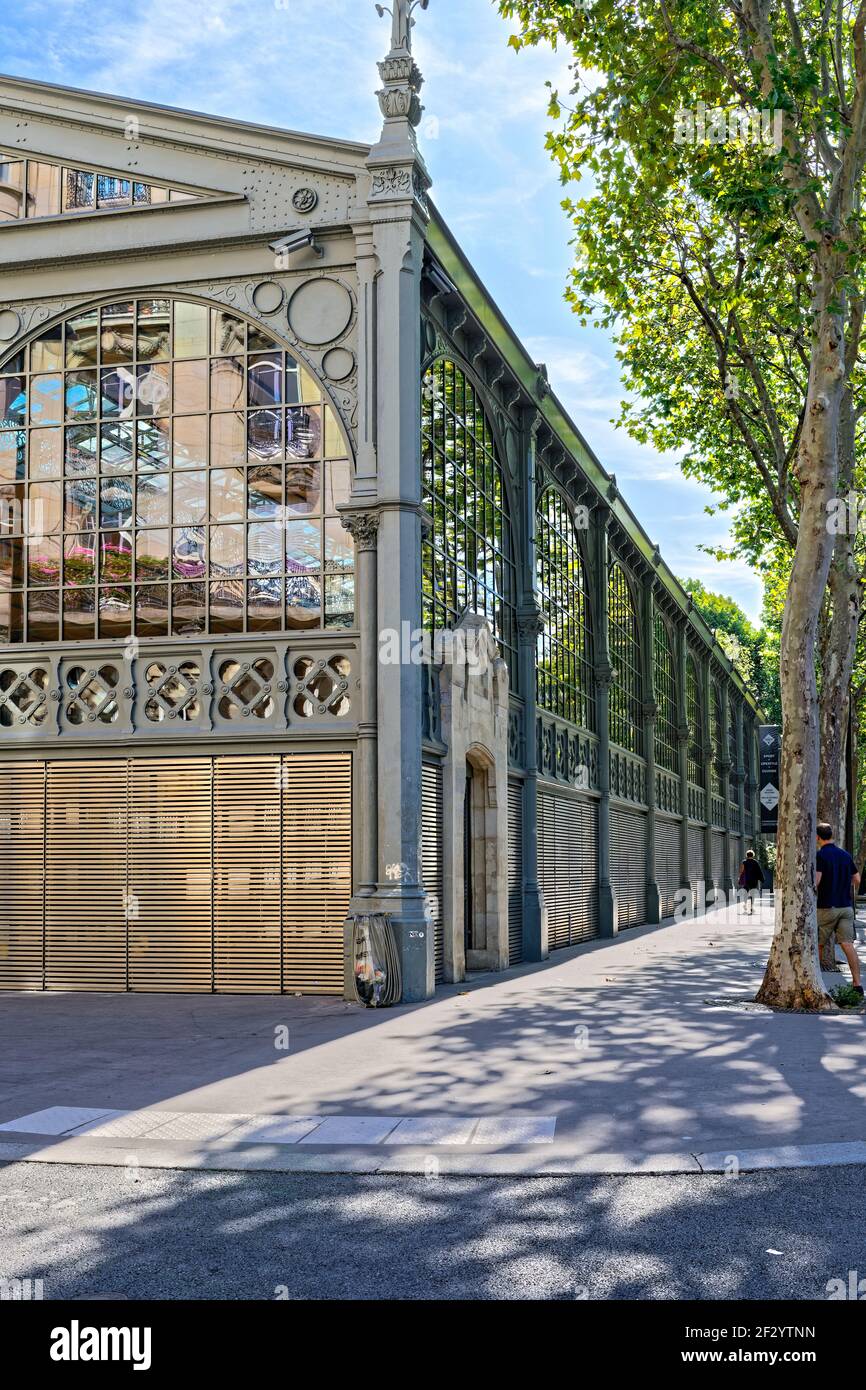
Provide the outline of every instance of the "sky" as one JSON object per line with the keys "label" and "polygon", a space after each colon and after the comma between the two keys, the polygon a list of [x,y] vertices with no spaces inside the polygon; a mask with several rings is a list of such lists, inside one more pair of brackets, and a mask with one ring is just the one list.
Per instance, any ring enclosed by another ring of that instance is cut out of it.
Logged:
{"label": "sky", "polygon": [[[571,256],[569,224],[561,207],[562,187],[543,142],[548,129],[546,80],[563,92],[569,88],[568,52],[542,49],[516,53],[507,46],[511,25],[500,17],[492,0],[431,0],[427,12],[416,11],[415,55],[425,79],[420,144],[433,181],[432,196],[493,298],[536,360],[547,364],[551,384],[606,470],[615,474],[622,493],[674,572],[734,598],[756,622],[760,611],[760,582],[744,562],[720,563],[697,547],[725,543],[729,531],[725,514],[706,515],[711,492],[680,474],[675,457],[636,443],[613,425],[623,393],[612,340],[605,331],[582,327],[563,299]],[[390,18],[378,18],[372,0],[156,0],[116,12],[108,24],[103,0],[17,0],[15,26],[5,26],[0,69],[7,73],[278,126],[367,142],[377,140],[381,121],[374,91],[379,84],[375,64],[390,47]]]}

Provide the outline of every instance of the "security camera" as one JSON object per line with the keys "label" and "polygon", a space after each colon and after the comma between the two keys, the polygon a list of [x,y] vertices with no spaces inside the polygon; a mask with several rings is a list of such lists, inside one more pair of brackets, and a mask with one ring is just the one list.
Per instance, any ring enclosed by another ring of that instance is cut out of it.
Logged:
{"label": "security camera", "polygon": [[306,248],[310,249],[320,258],[323,254],[323,247],[316,241],[313,229],[302,229],[291,233],[279,240],[269,244],[270,249],[276,254],[292,255]]}

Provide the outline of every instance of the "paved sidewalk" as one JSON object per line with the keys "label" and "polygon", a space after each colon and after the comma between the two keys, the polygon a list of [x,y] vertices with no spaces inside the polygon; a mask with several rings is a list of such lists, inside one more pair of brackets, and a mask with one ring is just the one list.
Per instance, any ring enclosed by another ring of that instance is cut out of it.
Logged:
{"label": "paved sidewalk", "polygon": [[[374,1012],[336,1000],[261,997],[55,994],[0,995],[0,1159],[248,1169],[391,1172],[474,1173],[727,1171],[734,1162],[745,1168],[866,1161],[866,1016],[782,1016],[748,1006],[762,975],[772,928],[770,914],[752,921],[732,910],[681,923],[643,928],[558,954],[545,967],[529,966],[445,988],[432,1003]],[[67,1135],[52,1121],[31,1118],[56,1107],[72,1107]],[[706,1002],[740,998],[741,1008]],[[422,1129],[406,1124],[423,1116],[430,1122]],[[285,1126],[287,1116],[310,1122]]]}

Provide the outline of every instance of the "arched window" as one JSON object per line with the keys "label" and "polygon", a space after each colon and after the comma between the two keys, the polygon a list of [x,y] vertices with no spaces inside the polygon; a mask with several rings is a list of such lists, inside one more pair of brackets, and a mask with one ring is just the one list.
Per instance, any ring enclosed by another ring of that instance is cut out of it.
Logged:
{"label": "arched window", "polygon": [[130,299],[86,310],[47,330],[0,367],[0,521],[7,583],[0,586],[0,642],[179,636],[354,627],[354,559],[351,539],[341,526],[335,507],[349,496],[350,467],[345,439],[316,381],[268,332],[230,312],[179,299]]}
{"label": "arched window", "polygon": [[710,729],[712,758],[712,784],[713,792],[716,796],[723,797],[726,791],[719,766],[724,756],[724,733],[722,711],[722,695],[718,684],[714,679],[711,683],[711,725]]}
{"label": "arched window", "polygon": [[425,373],[422,396],[423,500],[433,519],[432,531],[424,540],[422,577],[425,626],[431,631],[453,628],[467,609],[487,617],[509,667],[512,683],[516,683],[515,567],[505,489],[491,429],[475,387],[454,362],[439,358]]}
{"label": "arched window", "polygon": [[635,753],[642,754],[643,744],[642,738],[640,652],[638,619],[630,587],[624,571],[618,562],[612,562],[609,572],[609,632],[610,658],[614,673],[610,696],[609,728],[611,741]]}
{"label": "arched window", "polygon": [[698,786],[704,786],[703,713],[700,684],[696,662],[690,653],[687,658],[686,675],[686,712],[689,731],[688,754],[688,780]]}
{"label": "arched window", "polygon": [[674,773],[678,769],[677,702],[677,686],[674,655],[668,626],[663,616],[657,611],[654,618],[654,677],[657,709],[655,750],[658,765]]}
{"label": "arched window", "polygon": [[573,519],[566,501],[557,489],[550,487],[542,495],[538,506],[536,562],[537,579],[545,626],[539,641],[537,677],[537,698],[540,706],[586,729],[594,730],[594,683],[589,606],[584,567]]}

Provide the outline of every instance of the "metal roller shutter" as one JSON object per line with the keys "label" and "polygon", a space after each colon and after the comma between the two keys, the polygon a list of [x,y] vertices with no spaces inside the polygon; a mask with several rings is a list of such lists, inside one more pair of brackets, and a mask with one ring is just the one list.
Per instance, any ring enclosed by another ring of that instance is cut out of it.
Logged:
{"label": "metal roller shutter", "polygon": [[129,990],[145,992],[211,992],[213,985],[212,887],[213,883],[212,822],[212,759],[197,757],[134,759],[130,764],[129,805]]}
{"label": "metal roller shutter", "polygon": [[214,860],[214,989],[219,992],[248,993],[278,993],[281,989],[281,801],[282,765],[279,755],[256,757],[219,757],[214,760],[213,856]]}
{"label": "metal roller shutter", "polygon": [[286,754],[283,759],[283,989],[288,992],[319,994],[343,994],[343,930],[351,894],[352,862],[351,829],[351,755],[342,753]]}
{"label": "metal roller shutter", "polygon": [[641,924],[646,921],[646,817],[642,814],[611,808],[610,878],[618,903],[618,929]]}
{"label": "metal roller shutter", "polygon": [[673,915],[675,908],[675,896],[680,886],[680,828],[679,823],[657,817],[655,825],[655,851],[656,879],[660,893],[662,917]]}
{"label": "metal roller shutter", "polygon": [[596,803],[542,793],[539,798],[539,880],[547,909],[549,949],[553,950],[598,936],[597,850],[598,836]]}
{"label": "metal roller shutter", "polygon": [[737,837],[731,837],[730,844],[730,875],[735,891],[738,883],[740,867],[744,857],[741,840]]}
{"label": "metal roller shutter", "polygon": [[508,788],[508,911],[509,933],[509,964],[514,965],[522,962],[523,958],[523,785],[517,781],[510,781]]}
{"label": "metal roller shutter", "polygon": [[704,832],[703,827],[688,825],[688,864],[689,878],[693,887],[700,882],[705,881],[704,861],[705,857]]}
{"label": "metal roller shutter", "polygon": [[41,990],[44,982],[43,923],[44,901],[44,830],[45,764],[33,763],[0,764],[0,860],[2,864],[3,883],[0,895],[0,989]]}
{"label": "metal roller shutter", "polygon": [[424,764],[422,768],[422,877],[430,923],[434,932],[435,980],[438,985],[444,981],[444,934],[443,911],[444,884],[443,877],[443,803],[442,770],[440,764]]}
{"label": "metal roller shutter", "polygon": [[45,984],[48,989],[119,991],[127,990],[127,761],[110,760],[53,761],[47,768],[45,857]]}
{"label": "metal roller shutter", "polygon": [[712,835],[712,873],[715,886],[720,887],[726,875],[725,862],[726,855],[725,836],[723,832],[713,830]]}

